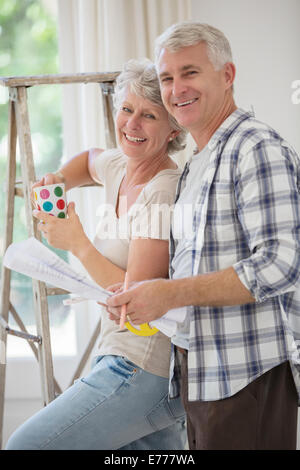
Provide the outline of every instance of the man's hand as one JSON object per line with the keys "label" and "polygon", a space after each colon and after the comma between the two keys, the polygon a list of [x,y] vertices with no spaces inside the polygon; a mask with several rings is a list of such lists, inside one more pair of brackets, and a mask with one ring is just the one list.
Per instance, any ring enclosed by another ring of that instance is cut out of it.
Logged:
{"label": "man's hand", "polygon": [[[105,308],[108,314],[110,320],[114,321],[118,326],[120,323],[120,316],[121,308],[116,308],[110,307],[110,308],[105,304],[101,302],[97,302],[97,303]],[[107,288],[108,291],[118,294],[123,292],[124,282],[119,282],[119,283],[112,285]],[[132,287],[135,283],[131,283]]]}
{"label": "man's hand", "polygon": [[169,287],[169,281],[164,279],[154,279],[156,280],[145,281],[134,283],[126,292],[118,293],[112,296],[108,300],[108,310],[112,315],[112,319],[116,320],[116,315],[120,316],[121,308],[122,304],[127,304],[127,315],[129,315],[132,324],[138,325],[152,321],[161,317],[171,308],[171,297]]}

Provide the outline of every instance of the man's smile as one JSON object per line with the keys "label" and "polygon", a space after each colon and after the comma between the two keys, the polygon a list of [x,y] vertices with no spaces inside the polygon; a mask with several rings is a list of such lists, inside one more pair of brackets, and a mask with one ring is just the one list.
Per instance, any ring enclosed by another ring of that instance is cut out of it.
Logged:
{"label": "man's smile", "polygon": [[175,103],[174,104],[175,106],[179,108],[187,106],[192,104],[198,100],[198,98],[194,98],[194,99],[183,101],[185,102]]}

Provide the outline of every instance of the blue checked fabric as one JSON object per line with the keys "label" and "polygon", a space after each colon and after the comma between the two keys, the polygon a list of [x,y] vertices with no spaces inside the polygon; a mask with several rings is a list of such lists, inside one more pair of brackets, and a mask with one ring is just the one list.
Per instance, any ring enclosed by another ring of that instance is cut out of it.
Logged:
{"label": "blue checked fabric", "polygon": [[[233,266],[240,280],[256,299],[256,303],[229,307],[189,307],[190,328],[188,362],[189,400],[214,401],[233,395],[265,372],[289,359],[297,389],[300,395],[300,201],[299,193],[300,161],[295,151],[271,128],[255,119],[253,114],[237,109],[221,126],[209,140],[210,158],[208,166],[199,185],[199,193],[193,217],[194,236],[192,251],[192,275],[216,271]],[[180,364],[177,350],[172,346],[170,377],[170,398],[179,395]],[[190,166],[187,162],[178,184],[176,202],[185,184]],[[176,249],[176,243],[171,234],[170,245],[170,279],[173,274],[171,265]]]}

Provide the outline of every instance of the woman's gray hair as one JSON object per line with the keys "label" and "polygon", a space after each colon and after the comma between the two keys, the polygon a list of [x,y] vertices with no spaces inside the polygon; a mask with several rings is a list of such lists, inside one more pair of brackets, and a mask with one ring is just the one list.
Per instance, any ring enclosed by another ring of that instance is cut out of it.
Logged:
{"label": "woman's gray hair", "polygon": [[232,62],[232,54],[229,42],[223,33],[219,30],[209,25],[196,22],[183,22],[172,25],[157,38],[155,42],[155,52],[156,62],[157,64],[162,49],[165,48],[172,52],[176,52],[182,48],[195,45],[201,42],[205,42],[207,46],[207,54],[209,59],[216,70],[220,70],[227,62]]}
{"label": "woman's gray hair", "polygon": [[[123,70],[117,78],[114,91],[113,100],[115,111],[118,111],[124,99],[124,96],[128,89],[133,93],[150,101],[157,105],[164,107],[161,96],[159,82],[155,66],[150,60],[146,59],[138,60],[132,59],[125,63]],[[181,131],[172,141],[168,143],[168,153],[171,154],[184,149],[185,147],[186,132],[168,112],[171,129]]]}

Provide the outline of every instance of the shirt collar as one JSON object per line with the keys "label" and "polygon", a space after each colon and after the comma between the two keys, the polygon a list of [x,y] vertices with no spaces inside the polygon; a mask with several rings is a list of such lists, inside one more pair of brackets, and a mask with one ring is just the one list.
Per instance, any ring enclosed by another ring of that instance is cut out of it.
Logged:
{"label": "shirt collar", "polygon": [[[252,117],[256,117],[253,111],[245,111],[241,108],[237,108],[221,125],[215,132],[210,139],[207,145],[210,151],[214,150],[218,143],[228,139],[229,136],[233,131],[236,127],[238,127],[241,122]],[[193,153],[195,156],[199,151],[196,146]]]}
{"label": "shirt collar", "polygon": [[245,111],[241,108],[237,108],[221,125],[215,132],[209,141],[208,144],[209,149],[212,150],[215,148],[218,143],[228,139],[229,135],[232,133],[235,128],[239,126],[241,122],[254,116],[254,112],[250,111]]}

